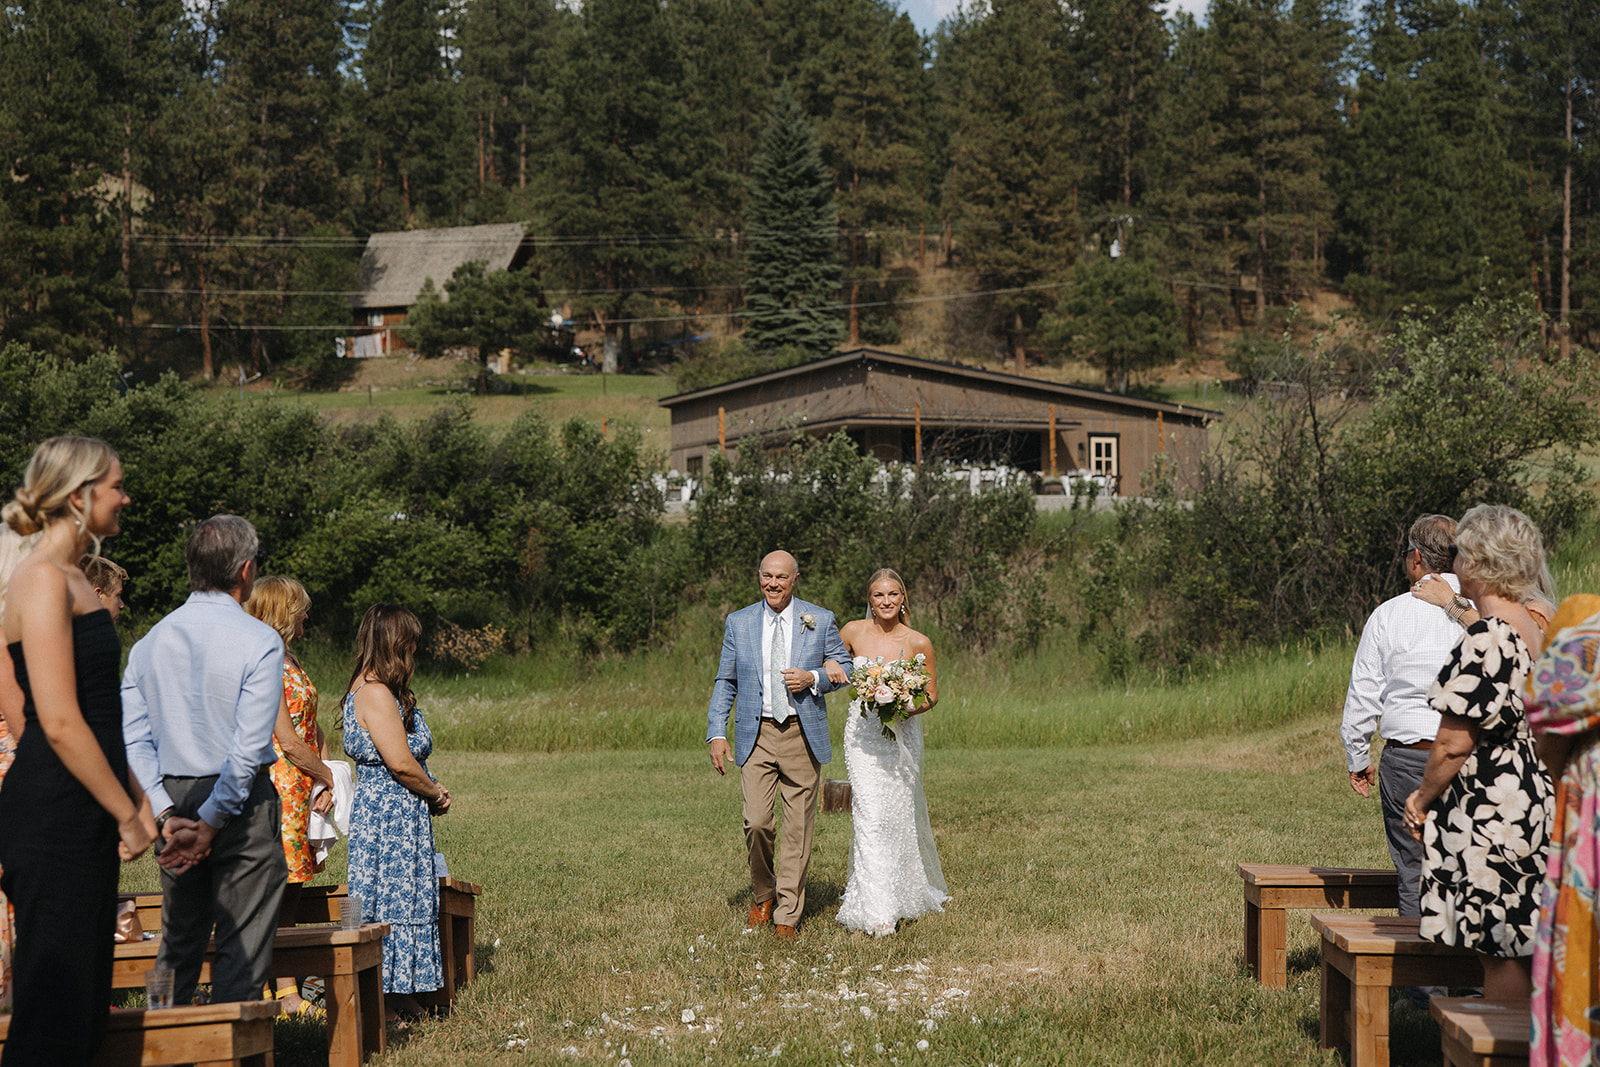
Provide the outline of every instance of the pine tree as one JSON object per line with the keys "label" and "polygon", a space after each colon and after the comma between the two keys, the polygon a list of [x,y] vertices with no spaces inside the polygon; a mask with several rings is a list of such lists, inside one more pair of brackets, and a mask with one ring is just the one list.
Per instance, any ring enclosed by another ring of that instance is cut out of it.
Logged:
{"label": "pine tree", "polygon": [[1365,34],[1366,49],[1341,177],[1343,242],[1359,256],[1345,286],[1375,310],[1387,310],[1407,302],[1455,303],[1483,290],[1503,293],[1518,282],[1521,252],[1514,209],[1517,193],[1507,145],[1508,112],[1494,90],[1494,74],[1480,60],[1470,10],[1448,1],[1390,5],[1370,11]]}
{"label": "pine tree", "polygon": [[1044,332],[1067,353],[1104,370],[1106,389],[1126,393],[1130,375],[1177,361],[1183,348],[1176,326],[1178,307],[1150,263],[1129,257],[1094,256],[1079,261],[1072,285],[1062,297],[1058,314],[1045,318]]}
{"label": "pine tree", "polygon": [[548,154],[549,180],[537,203],[552,232],[560,237],[545,259],[574,294],[573,313],[595,315],[605,333],[605,366],[615,370],[623,347],[631,343],[632,319],[656,317],[660,312],[652,291],[666,287],[681,292],[701,283],[719,242],[697,226],[703,192],[720,186],[721,163],[705,118],[687,107],[683,59],[672,21],[654,0],[585,0],[580,33],[572,34],[555,83],[562,107],[554,118]]}
{"label": "pine tree", "polygon": [[442,300],[429,277],[402,333],[425,357],[440,358],[452,347],[471,349],[478,364],[477,391],[487,393],[489,355],[506,348],[529,350],[538,343],[547,312],[537,278],[526,270],[486,271],[483,261],[472,261],[457,267],[444,285],[445,296]]}
{"label": "pine tree", "polygon": [[820,355],[837,346],[842,332],[837,312],[833,310],[840,278],[835,249],[837,234],[832,193],[833,180],[822,160],[817,138],[791,87],[786,82],[776,93],[753,165],[747,212],[746,295],[747,317],[746,343],[760,353],[792,345]]}
{"label": "pine tree", "polygon": [[1216,38],[1186,13],[1175,19],[1172,55],[1162,75],[1162,107],[1156,117],[1151,154],[1153,175],[1145,195],[1142,216],[1149,223],[1140,250],[1155,260],[1161,275],[1169,281],[1182,306],[1187,345],[1198,348],[1201,324],[1210,317],[1219,323],[1232,316],[1235,305],[1229,298],[1238,279],[1237,223],[1226,214],[1228,174],[1224,166],[1220,121],[1225,95],[1217,70]]}
{"label": "pine tree", "polygon": [[1109,240],[1116,239],[1125,256],[1134,242],[1132,227],[1135,202],[1141,201],[1148,179],[1152,133],[1164,102],[1162,91],[1169,35],[1159,8],[1150,0],[1088,0],[1080,7],[1080,16],[1070,40],[1076,99],[1074,109],[1096,164],[1086,179],[1086,196],[1101,207],[1097,226]]}
{"label": "pine tree", "polygon": [[[795,91],[808,113],[815,117],[821,157],[835,178],[835,199],[841,231],[848,302],[848,345],[860,343],[862,288],[868,285],[868,299],[883,297],[887,248],[922,218],[926,180],[921,146],[927,91],[924,48],[908,16],[883,0],[812,0],[812,17],[817,20],[817,40],[795,74]],[[883,329],[886,319],[868,325]]]}
{"label": "pine tree", "polygon": [[571,13],[549,0],[474,0],[463,8],[460,38],[461,91],[474,144],[473,188],[486,205],[475,213],[476,222],[517,213],[510,204],[526,199],[529,183],[538,181],[541,144],[547,139],[548,111],[560,105],[552,90],[552,78],[560,55],[561,37],[573,19]]}
{"label": "pine tree", "polygon": [[119,267],[118,235],[114,214],[106,210],[114,195],[101,183],[118,160],[112,150],[121,140],[106,81],[117,59],[113,0],[39,0],[6,6],[0,21],[0,157],[6,161],[0,169],[0,341],[21,340],[47,350],[87,354],[102,345],[127,292]]}
{"label": "pine tree", "polygon": [[1066,274],[1075,258],[1080,231],[1076,202],[1084,170],[1076,144],[1066,124],[1064,15],[1056,0],[993,0],[986,9],[969,15],[941,47],[941,62],[952,63],[942,104],[944,120],[950,124],[951,193],[960,227],[960,254],[984,288],[995,290],[995,317],[1020,368],[1041,314],[1055,303],[1049,285]]}
{"label": "pine tree", "polygon": [[363,112],[369,138],[371,195],[378,225],[456,224],[468,184],[469,134],[458,83],[446,59],[448,7],[443,0],[369,0],[369,32],[359,66],[367,92]]}
{"label": "pine tree", "polygon": [[[235,250],[232,272],[236,288],[253,294],[278,290],[277,296],[241,297],[235,303],[241,321],[256,324],[275,322],[287,309],[289,283],[296,257],[291,241],[337,219],[343,211],[337,143],[349,127],[340,68],[348,57],[343,30],[347,6],[344,0],[228,0],[218,17],[215,53],[218,60],[219,105],[227,119],[217,136],[228,152],[229,182],[235,197],[234,235],[267,238],[264,243]],[[260,373],[271,358],[260,330],[250,331],[250,363]]]}
{"label": "pine tree", "polygon": [[1222,96],[1220,163],[1227,175],[1225,210],[1243,240],[1236,243],[1239,272],[1253,276],[1254,321],[1261,322],[1270,303],[1285,303],[1309,293],[1321,278],[1322,245],[1331,232],[1332,197],[1327,174],[1338,127],[1339,67],[1344,25],[1322,7],[1324,0],[1298,0],[1289,8],[1280,0],[1214,0],[1209,10]]}

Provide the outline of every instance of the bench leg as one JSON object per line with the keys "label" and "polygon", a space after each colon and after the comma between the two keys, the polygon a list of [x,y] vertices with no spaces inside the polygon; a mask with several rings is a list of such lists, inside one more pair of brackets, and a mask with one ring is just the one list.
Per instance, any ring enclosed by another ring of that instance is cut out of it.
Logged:
{"label": "bench leg", "polygon": [[475,976],[475,916],[452,916],[454,931],[453,935],[455,956],[455,985],[460,986],[472,981]]}
{"label": "bench leg", "polygon": [[[327,988],[325,999],[329,1029],[329,1067],[361,1067],[362,1059],[361,1035],[363,1008],[357,976],[350,974],[336,974],[326,978]],[[381,1030],[382,1021],[380,1008],[378,1023]]]}
{"label": "bench leg", "polygon": [[1356,985],[1354,992],[1354,1024],[1351,1045],[1351,1067],[1389,1067],[1389,986],[1385,984]]}
{"label": "bench leg", "polygon": [[455,916],[447,914],[441,910],[439,921],[442,978],[443,984],[437,995],[445,1008],[453,1007],[456,994],[456,988],[460,980],[457,970],[457,953],[455,943],[455,937],[458,932]]}
{"label": "bench leg", "polygon": [[1286,909],[1262,908],[1246,900],[1245,905],[1245,950],[1246,964],[1255,974],[1262,987],[1280,989],[1286,988],[1287,914]]}
{"label": "bench leg", "polygon": [[358,976],[359,993],[363,1010],[361,1014],[362,1024],[361,1039],[365,1055],[382,1055],[386,1050],[385,1033],[385,1002],[382,984],[382,966],[374,966],[361,971]]}
{"label": "bench leg", "polygon": [[1348,1044],[1347,1029],[1347,1018],[1351,1009],[1352,992],[1350,979],[1330,963],[1324,949],[1321,972],[1320,1025],[1320,1048],[1336,1048]]}

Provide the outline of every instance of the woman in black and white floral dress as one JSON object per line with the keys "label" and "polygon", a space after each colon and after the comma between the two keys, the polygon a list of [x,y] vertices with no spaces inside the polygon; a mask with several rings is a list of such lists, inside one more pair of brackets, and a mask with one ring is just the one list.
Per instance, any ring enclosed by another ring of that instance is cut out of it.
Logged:
{"label": "woman in black and white floral dress", "polygon": [[1523,712],[1522,691],[1539,640],[1539,628],[1522,604],[1543,566],[1542,538],[1533,523],[1519,511],[1505,506],[1481,505],[1468,511],[1457,527],[1455,572],[1483,618],[1469,627],[1430,691],[1430,703],[1442,718],[1421,785],[1406,801],[1406,822],[1425,847],[1420,882],[1421,935],[1433,941],[1474,949],[1483,962],[1485,997],[1528,998],[1529,965],[1537,919],[1537,893],[1543,877],[1553,792]]}

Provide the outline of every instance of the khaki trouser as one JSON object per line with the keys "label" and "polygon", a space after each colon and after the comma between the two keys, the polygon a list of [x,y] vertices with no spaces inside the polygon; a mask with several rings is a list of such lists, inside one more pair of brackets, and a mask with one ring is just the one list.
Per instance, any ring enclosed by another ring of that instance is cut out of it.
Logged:
{"label": "khaki trouser", "polygon": [[[820,779],[820,766],[810,753],[797,717],[792,715],[784,726],[763,718],[754,748],[742,768],[743,819],[748,851],[754,900],[758,903],[777,897],[771,921],[778,925],[797,926],[804,908],[806,876],[809,864]],[[782,832],[776,876],[773,863],[775,834],[774,801],[782,796]]]}

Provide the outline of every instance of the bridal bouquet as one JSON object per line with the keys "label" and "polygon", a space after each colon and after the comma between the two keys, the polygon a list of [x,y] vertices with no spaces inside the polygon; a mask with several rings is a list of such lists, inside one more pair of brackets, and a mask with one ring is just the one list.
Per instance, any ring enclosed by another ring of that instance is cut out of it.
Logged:
{"label": "bridal bouquet", "polygon": [[895,739],[894,726],[909,719],[914,712],[928,704],[927,688],[931,677],[923,665],[926,656],[919,653],[912,660],[902,659],[885,663],[882,656],[873,661],[861,656],[855,658],[848,695],[850,699],[849,711],[865,718],[874,715],[880,720],[885,738]]}

